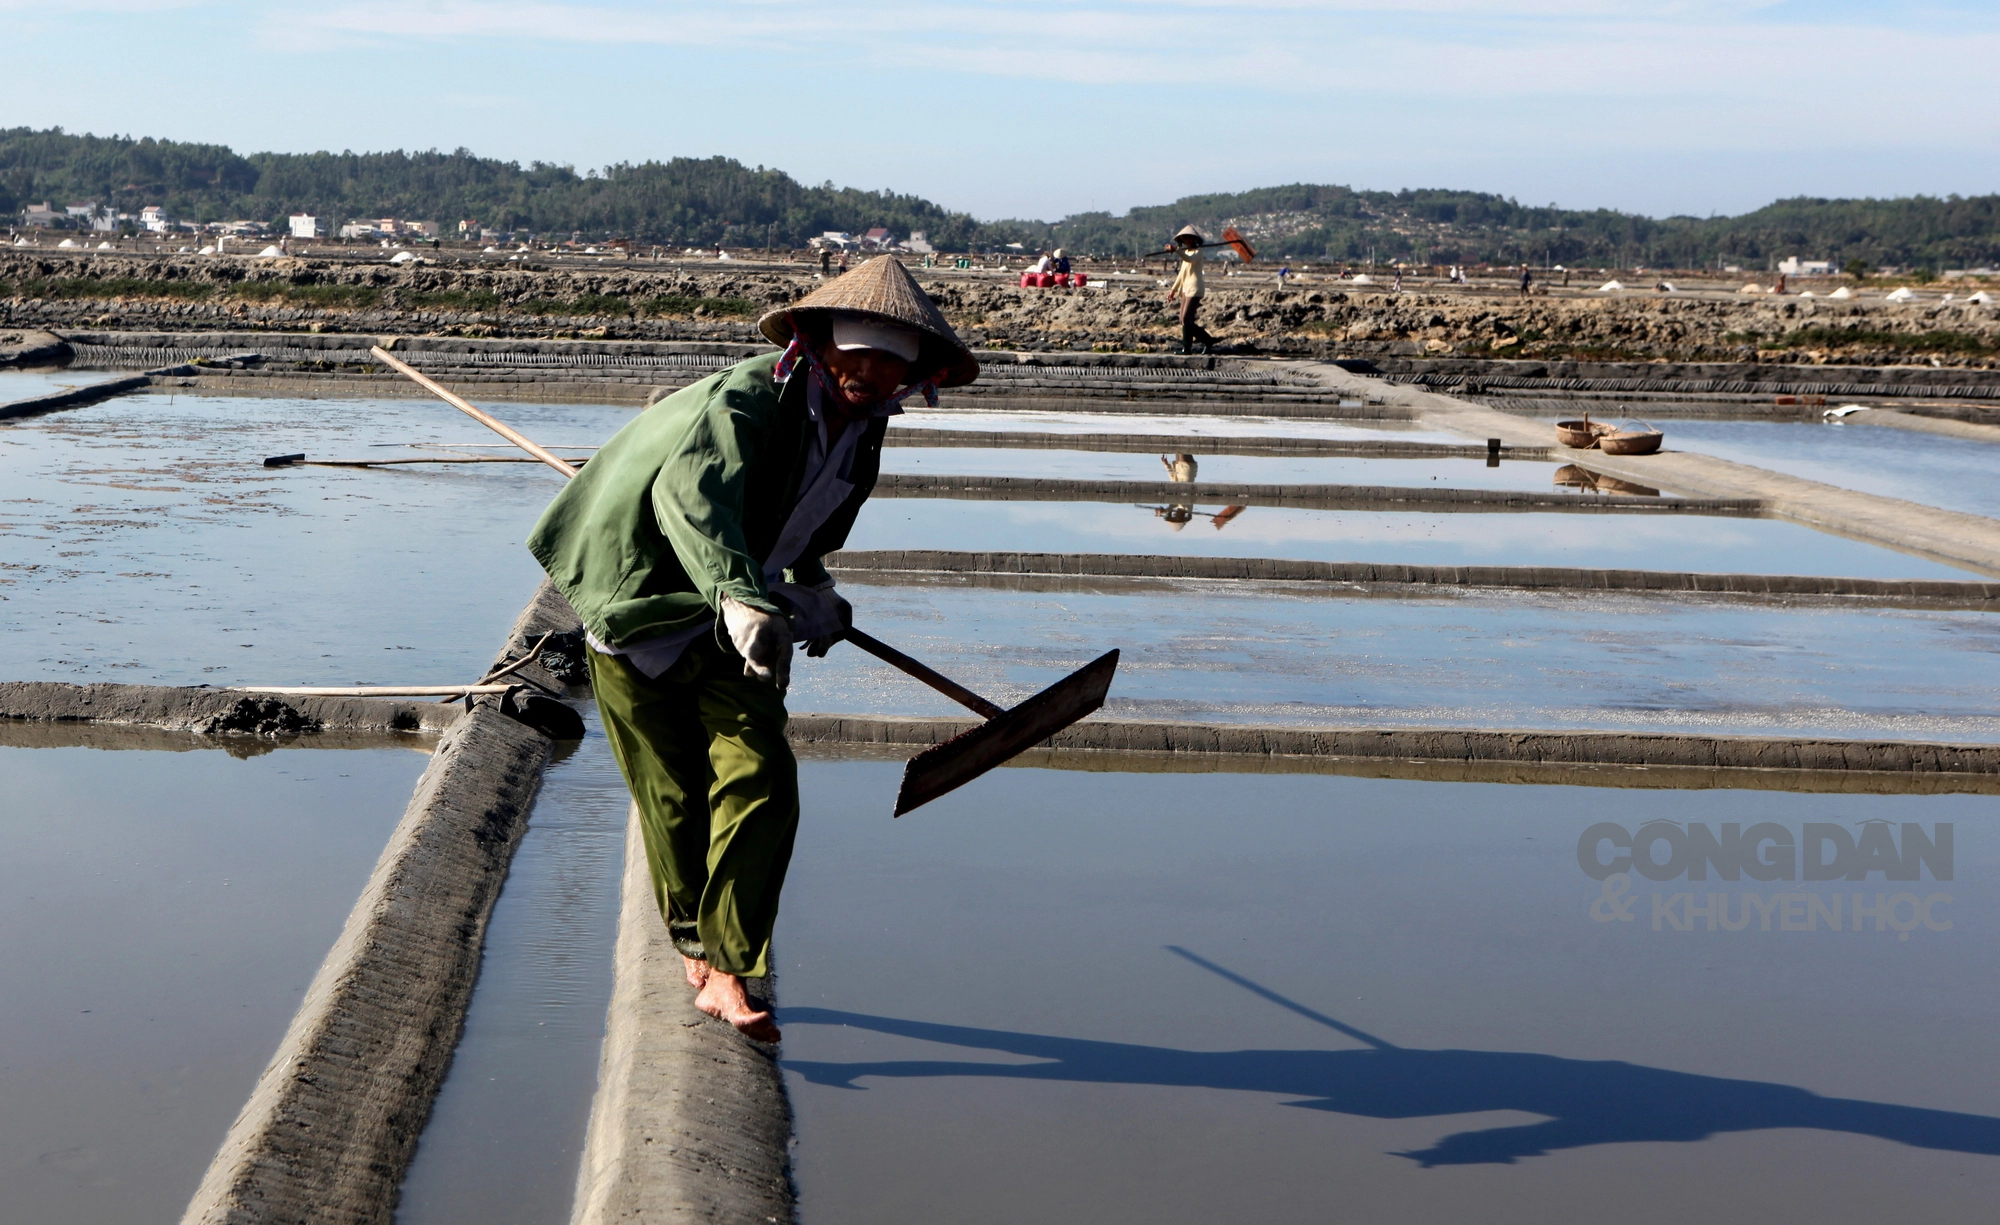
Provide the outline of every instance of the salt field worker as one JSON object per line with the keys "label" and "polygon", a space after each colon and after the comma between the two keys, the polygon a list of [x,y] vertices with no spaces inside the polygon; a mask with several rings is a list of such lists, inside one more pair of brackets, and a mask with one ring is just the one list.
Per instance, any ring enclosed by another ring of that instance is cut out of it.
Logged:
{"label": "salt field worker", "polygon": [[1170,306],[1179,299],[1179,316],[1182,332],[1181,353],[1193,353],[1197,338],[1205,353],[1215,342],[1214,337],[1198,324],[1198,313],[1203,290],[1204,237],[1191,225],[1186,225],[1174,235],[1175,252],[1180,262],[1175,276],[1168,290],[1167,301]]}
{"label": "salt field worker", "polygon": [[841,546],[876,481],[885,427],[905,396],[973,382],[980,368],[971,353],[901,264],[883,255],[759,320],[762,333],[785,351],[748,359],[664,398],[614,435],[545,510],[528,545],[586,625],[590,674],[606,735],[637,804],[657,902],[702,1010],[760,1041],[780,1040],[774,1016],[751,1003],[741,980],[768,974],[770,942],[800,813],[796,763],[786,740],[785,694],[794,644],[822,657],[844,630],[852,613],[819,559]]}

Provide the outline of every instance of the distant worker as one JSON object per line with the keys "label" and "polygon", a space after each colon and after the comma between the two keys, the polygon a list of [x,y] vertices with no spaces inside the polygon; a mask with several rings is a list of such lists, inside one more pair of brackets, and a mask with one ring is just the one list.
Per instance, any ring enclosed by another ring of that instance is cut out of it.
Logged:
{"label": "distant worker", "polygon": [[1069,275],[1072,270],[1070,261],[1064,249],[1058,248],[1053,253],[1050,271],[1058,275]]}
{"label": "distant worker", "polygon": [[1204,237],[1191,225],[1186,225],[1174,235],[1175,253],[1179,261],[1179,267],[1168,291],[1167,302],[1170,306],[1179,300],[1179,318],[1182,332],[1181,353],[1191,354],[1198,340],[1203,353],[1211,351],[1216,341],[1197,321],[1203,289]]}
{"label": "distant worker", "polygon": [[820,275],[824,277],[830,274],[832,255],[828,249],[822,248],[819,254]]}
{"label": "distant worker", "polygon": [[1779,273],[1772,293],[1783,295],[1786,291],[1786,275],[1783,273]]}
{"label": "distant worker", "polygon": [[1048,274],[1054,271],[1054,258],[1049,252],[1043,252],[1029,271],[1034,275]]}
{"label": "distant worker", "polygon": [[1526,297],[1532,294],[1533,275],[1531,269],[1523,264],[1520,281],[1520,295]]}
{"label": "distant worker", "polygon": [[1162,455],[1160,458],[1169,475],[1170,480],[1177,483],[1189,483],[1196,480],[1198,472],[1198,461],[1194,455],[1186,453],[1179,453],[1170,455]]}
{"label": "distant worker", "polygon": [[1399,264],[1396,268],[1396,272],[1392,289],[1399,294],[1403,289],[1403,267]]}

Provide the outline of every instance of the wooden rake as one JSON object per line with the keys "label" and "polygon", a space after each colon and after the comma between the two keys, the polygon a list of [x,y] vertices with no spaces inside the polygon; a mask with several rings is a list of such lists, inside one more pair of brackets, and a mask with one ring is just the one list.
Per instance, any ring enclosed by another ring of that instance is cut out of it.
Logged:
{"label": "wooden rake", "polygon": [[[1002,708],[915,659],[851,626],[841,637],[980,715],[985,722],[920,752],[907,763],[893,815],[898,817],[994,769],[1101,708],[1120,657],[1115,648],[1011,709]],[[377,346],[370,353],[378,360],[491,429],[566,477],[576,476],[578,469]]]}

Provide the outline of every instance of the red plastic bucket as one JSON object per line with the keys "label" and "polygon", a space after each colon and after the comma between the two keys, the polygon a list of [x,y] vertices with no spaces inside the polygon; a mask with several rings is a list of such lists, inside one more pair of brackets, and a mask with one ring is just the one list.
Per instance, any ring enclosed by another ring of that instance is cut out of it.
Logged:
{"label": "red plastic bucket", "polygon": [[1023,272],[1020,277],[1020,287],[1026,288],[1034,286],[1035,282],[1036,274],[1029,272]]}
{"label": "red plastic bucket", "polygon": [[1085,287],[1087,283],[1087,275],[1081,272],[1077,272],[1073,274],[1072,281],[1073,285],[1078,288]]}

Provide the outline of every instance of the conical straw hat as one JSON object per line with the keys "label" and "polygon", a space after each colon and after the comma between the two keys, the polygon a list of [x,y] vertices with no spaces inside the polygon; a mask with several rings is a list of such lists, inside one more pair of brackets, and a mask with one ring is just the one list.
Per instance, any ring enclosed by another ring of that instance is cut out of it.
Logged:
{"label": "conical straw hat", "polygon": [[1192,237],[1199,243],[1205,243],[1205,237],[1191,224],[1186,224],[1174,236],[1175,241],[1185,237]]}
{"label": "conical straw hat", "polygon": [[978,362],[905,267],[892,256],[882,255],[859,266],[789,306],[769,312],[759,320],[760,331],[776,345],[788,345],[794,332],[789,316],[796,312],[843,311],[873,316],[913,328],[924,334],[924,346],[912,371],[919,379],[935,372],[940,387],[961,386],[973,382],[979,374]]}

